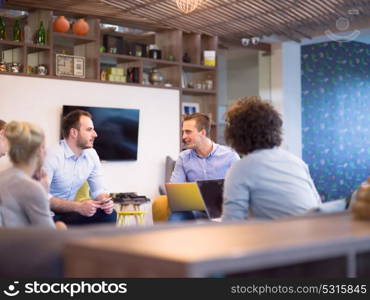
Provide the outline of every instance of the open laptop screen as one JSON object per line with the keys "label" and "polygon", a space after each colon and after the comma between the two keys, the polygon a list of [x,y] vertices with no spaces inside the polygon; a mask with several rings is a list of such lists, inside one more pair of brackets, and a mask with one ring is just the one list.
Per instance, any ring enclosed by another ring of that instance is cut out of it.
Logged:
{"label": "open laptop screen", "polygon": [[223,191],[224,179],[219,179],[215,180],[209,180],[197,181],[197,183],[208,211],[210,218],[220,218],[222,213]]}

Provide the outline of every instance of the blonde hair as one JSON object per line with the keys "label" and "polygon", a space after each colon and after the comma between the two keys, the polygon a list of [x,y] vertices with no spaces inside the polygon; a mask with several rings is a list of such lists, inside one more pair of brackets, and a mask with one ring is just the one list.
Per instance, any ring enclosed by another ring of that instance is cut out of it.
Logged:
{"label": "blonde hair", "polygon": [[6,123],[6,122],[0,119],[0,131],[4,129],[5,129]]}
{"label": "blonde hair", "polygon": [[37,150],[44,141],[44,134],[42,129],[35,125],[28,122],[16,121],[12,121],[6,125],[5,130],[5,135],[8,141],[9,145],[9,150],[8,154],[10,158],[13,163],[29,163],[31,159],[35,154]]}

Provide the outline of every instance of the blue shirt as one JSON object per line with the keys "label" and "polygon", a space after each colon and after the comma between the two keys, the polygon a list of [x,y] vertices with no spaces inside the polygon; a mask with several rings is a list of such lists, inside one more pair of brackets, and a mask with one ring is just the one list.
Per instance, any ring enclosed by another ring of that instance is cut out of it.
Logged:
{"label": "blue shirt", "polygon": [[225,178],[226,171],[229,169],[232,163],[240,159],[237,153],[229,147],[217,144],[214,143],[211,153],[206,157],[200,157],[194,149],[189,149],[181,152],[176,164],[170,180],[171,183],[194,182],[200,180],[204,180],[221,179]]}
{"label": "blue shirt", "polygon": [[84,149],[78,158],[69,147],[65,140],[62,140],[57,147],[49,151],[44,164],[44,168],[49,178],[50,191],[49,192],[52,196],[60,198],[64,200],[73,200],[77,192],[84,182],[88,181],[90,188],[90,192],[94,200],[95,198],[102,193],[106,192],[103,183],[101,169],[101,164],[98,155],[94,149]]}
{"label": "blue shirt", "polygon": [[282,149],[276,147],[272,149],[257,150],[245,156],[231,167],[226,176],[224,187],[223,220],[243,220],[249,215],[259,218],[268,219],[274,219],[286,216],[300,214],[305,212],[310,209],[319,207],[321,201],[309,172],[307,165],[299,158],[288,152]]}

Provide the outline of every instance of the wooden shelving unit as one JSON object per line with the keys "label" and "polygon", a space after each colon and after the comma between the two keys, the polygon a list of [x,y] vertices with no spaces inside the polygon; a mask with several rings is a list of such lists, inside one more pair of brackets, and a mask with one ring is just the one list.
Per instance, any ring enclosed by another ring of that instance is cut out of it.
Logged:
{"label": "wooden shelving unit", "polygon": [[53,34],[52,34],[54,39],[67,39],[72,41],[77,44],[79,44],[89,42],[95,42],[97,41],[97,37],[95,36],[86,36],[78,35],[70,33],[63,33],[53,32]]}
{"label": "wooden shelving unit", "polygon": [[22,42],[13,41],[7,40],[0,40],[0,44],[2,47],[2,51],[5,47],[5,49],[10,49],[19,47],[23,47],[25,44]]}
{"label": "wooden shelving unit", "polygon": [[217,69],[214,67],[210,66],[206,66],[197,64],[187,63],[182,63],[182,64],[184,71],[191,72],[195,72],[210,71],[214,71]]}
{"label": "wooden shelving unit", "polygon": [[186,95],[216,95],[216,91],[214,90],[197,89],[193,88],[183,88],[182,91],[183,94]]}
{"label": "wooden shelving unit", "polygon": [[[20,20],[22,31],[27,22],[30,27],[33,36],[37,33],[41,19],[47,32],[47,45],[41,45],[30,43],[12,41],[12,27],[14,23],[14,18],[6,19],[8,40],[0,40],[0,50],[3,60],[7,63],[19,62],[23,67],[20,73],[0,72],[4,74],[72,80],[132,85],[141,87],[174,88],[180,90],[180,112],[182,109],[182,102],[199,103],[200,111],[211,116],[213,124],[217,124],[217,67],[203,66],[203,50],[217,50],[218,38],[195,33],[186,33],[179,30],[166,30],[159,32],[138,34],[122,33],[100,28],[100,19],[85,17],[90,29],[87,35],[81,36],[74,34],[71,29],[66,33],[53,32],[52,24],[60,13],[44,10],[30,10],[28,17],[22,17]],[[104,35],[111,35],[124,39],[129,42],[147,45],[156,44],[163,54],[161,59],[130,55],[121,53],[110,53],[109,49],[102,49]],[[57,53],[85,57],[85,78],[64,77],[56,76],[55,59]],[[117,66],[125,68],[137,67],[139,71],[138,82],[129,83],[101,81],[101,72],[109,67]],[[157,69],[164,78],[161,85],[151,85],[147,82],[148,75],[153,68]],[[47,76],[30,73],[40,64],[45,65],[48,70]],[[191,63],[183,62],[183,57],[185,53],[191,58]],[[217,136],[216,130],[217,126],[212,126],[212,138]],[[212,81],[212,87],[204,85],[206,80]]]}
{"label": "wooden shelving unit", "polygon": [[151,59],[153,58],[135,56],[119,54],[105,53],[100,53],[100,57],[108,57],[117,59],[123,62],[137,62],[150,63],[155,64],[159,66],[180,66],[179,62],[160,59]]}

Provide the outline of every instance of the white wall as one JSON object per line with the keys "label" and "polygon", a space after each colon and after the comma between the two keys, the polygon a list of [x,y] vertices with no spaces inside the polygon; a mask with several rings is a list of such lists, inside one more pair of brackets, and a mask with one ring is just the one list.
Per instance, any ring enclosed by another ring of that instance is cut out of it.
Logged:
{"label": "white wall", "polygon": [[282,62],[282,49],[280,43],[275,43],[271,45],[271,99],[274,106],[283,116],[283,95]]}
{"label": "white wall", "polygon": [[218,115],[217,134],[217,142],[221,144],[225,144],[224,135],[224,130],[225,126],[224,117],[225,112],[228,106],[228,97],[227,93],[228,89],[227,80],[227,65],[226,54],[227,56],[226,50],[219,50],[217,54],[217,70],[218,74],[217,79],[217,90],[218,98],[217,96],[218,105],[217,110]]}
{"label": "white wall", "polygon": [[[224,138],[224,114],[228,106],[233,103],[236,99],[247,96],[259,95],[261,90],[265,89],[267,86],[259,87],[259,73],[261,69],[259,66],[259,56],[258,51],[249,49],[239,49],[218,50],[218,104],[218,120],[217,141],[222,144],[225,143]],[[263,79],[269,79],[269,74]],[[266,59],[264,67],[267,67]],[[270,72],[269,66],[267,72]]]}
{"label": "white wall", "polygon": [[293,42],[285,42],[283,43],[277,43],[272,45],[271,65],[271,99],[273,104],[282,115],[283,119],[283,147],[300,158],[302,154],[301,115],[301,72],[300,49],[300,44]]}
{"label": "white wall", "polygon": [[[111,192],[120,192],[131,191],[146,195],[151,198],[158,196],[158,185],[164,181],[164,166],[166,154],[176,158],[179,152],[179,91],[172,89],[161,89],[75,81],[32,78],[18,76],[0,75],[0,119],[7,121],[14,120],[24,120],[37,123],[45,130],[47,147],[57,143],[59,137],[60,117],[63,105],[99,106],[121,108],[132,108],[140,110],[138,157],[137,161],[127,162],[103,162],[103,170],[107,187]],[[10,163],[5,159],[0,159],[0,169],[4,169]]]}
{"label": "white wall", "polygon": [[264,55],[264,51],[259,51],[258,54],[258,80],[259,96],[264,100],[271,100],[271,56],[269,55]]}
{"label": "white wall", "polygon": [[298,157],[302,157],[302,125],[301,121],[302,117],[301,100],[301,44],[294,42],[283,42],[283,75],[284,97],[284,135],[288,143],[289,151],[298,156]]}
{"label": "white wall", "polygon": [[235,100],[241,97],[259,95],[259,85],[258,81],[259,79],[258,71],[259,73],[258,60],[258,51],[252,51],[244,49],[238,50],[229,51],[227,54],[227,91],[228,103],[231,104]]}

